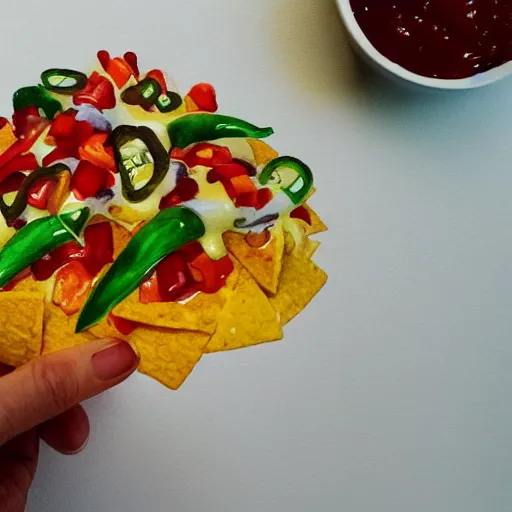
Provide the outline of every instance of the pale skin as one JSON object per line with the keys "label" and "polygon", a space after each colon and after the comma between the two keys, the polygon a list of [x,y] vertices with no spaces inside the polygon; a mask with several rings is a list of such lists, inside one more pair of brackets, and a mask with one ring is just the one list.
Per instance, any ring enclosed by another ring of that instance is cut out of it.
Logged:
{"label": "pale skin", "polygon": [[135,371],[138,364],[138,357],[128,343],[114,340],[98,340],[91,343],[40,358],[13,371],[0,363],[0,509],[4,512],[24,512],[28,493],[37,468],[40,439],[61,454],[71,455],[80,452],[88,441],[90,430],[88,416],[79,403],[120,383]]}

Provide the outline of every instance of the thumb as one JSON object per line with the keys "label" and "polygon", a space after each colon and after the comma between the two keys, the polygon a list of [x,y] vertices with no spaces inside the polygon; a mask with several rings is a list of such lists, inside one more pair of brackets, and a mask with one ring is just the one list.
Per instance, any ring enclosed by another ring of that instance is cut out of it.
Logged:
{"label": "thumb", "polygon": [[118,384],[128,377],[135,369],[138,363],[138,357],[127,342],[114,340],[97,340],[90,343],[39,358],[0,379],[0,447],[12,438],[60,414],[81,402]]}

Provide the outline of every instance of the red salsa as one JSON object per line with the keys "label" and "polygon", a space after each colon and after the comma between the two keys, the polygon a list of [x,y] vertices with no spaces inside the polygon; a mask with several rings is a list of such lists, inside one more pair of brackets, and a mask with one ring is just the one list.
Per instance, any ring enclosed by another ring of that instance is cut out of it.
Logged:
{"label": "red salsa", "polygon": [[365,34],[378,51],[391,60],[411,71],[424,76],[447,79],[466,78],[488,70],[512,60],[512,0],[350,0],[356,20]]}

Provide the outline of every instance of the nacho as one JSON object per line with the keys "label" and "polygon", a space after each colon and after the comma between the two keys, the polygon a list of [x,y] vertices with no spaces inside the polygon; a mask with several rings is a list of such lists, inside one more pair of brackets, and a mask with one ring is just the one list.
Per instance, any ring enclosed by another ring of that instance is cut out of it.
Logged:
{"label": "nacho", "polygon": [[308,237],[327,228],[306,202],[314,193],[312,172],[302,160],[280,155],[262,139],[273,134],[272,128],[257,126],[240,119],[219,114],[215,90],[208,84],[196,84],[183,98],[159,69],[138,74],[137,58],[132,52],[114,60],[103,50],[92,76],[75,71],[51,69],[41,75],[42,86],[27,87],[14,95],[14,123],[0,117],[0,313],[3,317],[0,361],[16,367],[34,358],[102,338],[123,338],[140,354],[140,371],[174,390],[181,386],[205,353],[233,350],[283,339],[282,326],[302,310],[324,284],[327,276],[310,260],[320,243]]}

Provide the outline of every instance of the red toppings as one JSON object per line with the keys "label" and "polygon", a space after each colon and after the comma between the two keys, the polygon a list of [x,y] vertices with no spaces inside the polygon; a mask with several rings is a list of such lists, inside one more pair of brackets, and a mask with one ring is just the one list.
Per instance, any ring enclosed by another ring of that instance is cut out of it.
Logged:
{"label": "red toppings", "polygon": [[197,106],[200,111],[211,112],[216,112],[218,108],[216,97],[216,93],[214,87],[207,83],[199,83],[192,87],[188,94],[188,95]]}
{"label": "red toppings", "polygon": [[15,156],[4,165],[0,170],[0,182],[3,182],[7,177],[16,172],[21,171],[31,171],[37,169],[39,166],[35,157],[32,153],[26,153],[26,154]]}
{"label": "red toppings", "polygon": [[51,178],[40,178],[29,187],[27,203],[37,209],[44,210],[47,208],[48,201],[52,192],[54,188],[54,180]]}
{"label": "red toppings", "polygon": [[192,199],[196,196],[199,191],[199,187],[197,183],[194,179],[187,177],[181,179],[170,193],[161,199],[159,206],[161,210],[167,208],[171,207]]}
{"label": "red toppings", "polygon": [[113,326],[119,332],[123,335],[127,336],[131,334],[135,329],[138,325],[137,323],[129,320],[118,317],[111,313],[109,313],[108,320],[109,324]]}
{"label": "red toppings", "polygon": [[85,160],[82,160],[73,174],[71,182],[71,189],[76,198],[82,201],[90,197],[95,197],[100,190],[107,189],[113,186],[115,181],[113,175],[107,170],[97,166]]}
{"label": "red toppings", "polygon": [[183,150],[178,148],[173,149],[170,154],[171,158],[184,161],[190,169],[196,166],[214,167],[219,165],[231,163],[232,161],[232,157],[231,153],[227,147],[220,146],[208,143],[199,143],[187,150]]}
{"label": "red toppings", "polygon": [[123,55],[125,60],[131,68],[134,76],[137,80],[140,74],[140,73],[138,65],[138,60],[137,55],[133,52],[127,52]]}
{"label": "red toppings", "polygon": [[81,310],[85,303],[88,294],[92,284],[92,277],[83,265],[78,261],[72,261],[64,266],[57,272],[53,298],[54,303],[60,306],[63,311],[69,316],[74,314]]}
{"label": "red toppings", "polygon": [[73,96],[74,105],[89,104],[95,107],[101,111],[107,109],[115,108],[116,103],[114,89],[112,83],[106,78],[102,76],[97,72],[93,72],[90,77],[85,88],[81,91]]}
{"label": "red toppings", "polygon": [[302,220],[308,224],[311,225],[312,223],[310,214],[308,211],[305,207],[301,205],[295,209],[291,212],[290,217]]}

